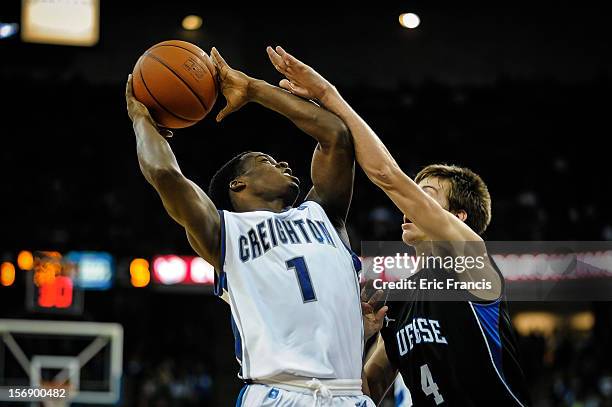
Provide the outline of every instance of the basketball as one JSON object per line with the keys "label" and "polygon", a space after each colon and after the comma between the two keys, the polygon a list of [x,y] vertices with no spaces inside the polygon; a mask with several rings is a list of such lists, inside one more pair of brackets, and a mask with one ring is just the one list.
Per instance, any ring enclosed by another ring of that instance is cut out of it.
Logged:
{"label": "basketball", "polygon": [[217,95],[217,85],[215,79],[215,67],[207,54],[197,46],[188,42],[176,40],[171,40],[159,43],[148,49],[138,60],[133,71],[133,86],[134,96],[148,108],[154,120],[163,127],[177,129],[191,126],[204,118],[214,105]]}

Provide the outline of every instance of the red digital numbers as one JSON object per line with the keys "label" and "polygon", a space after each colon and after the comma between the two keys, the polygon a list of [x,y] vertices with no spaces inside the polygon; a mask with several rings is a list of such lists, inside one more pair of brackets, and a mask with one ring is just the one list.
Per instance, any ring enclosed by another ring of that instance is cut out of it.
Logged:
{"label": "red digital numbers", "polygon": [[39,288],[38,303],[40,307],[47,308],[68,308],[72,305],[73,297],[73,282],[69,277],[63,276],[56,276],[53,280],[41,285]]}

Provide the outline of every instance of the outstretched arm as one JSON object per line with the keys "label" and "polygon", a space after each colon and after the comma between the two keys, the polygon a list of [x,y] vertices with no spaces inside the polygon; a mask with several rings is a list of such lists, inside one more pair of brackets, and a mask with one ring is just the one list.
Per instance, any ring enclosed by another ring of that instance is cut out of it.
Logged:
{"label": "outstretched arm", "polygon": [[457,241],[480,240],[479,236],[460,220],[444,209],[409,177],[401,169],[382,141],[369,126],[340,95],[336,88],[310,67],[300,61],[279,47],[275,50],[268,46],[267,52],[276,69],[287,78],[280,81],[280,86],[300,96],[320,101],[325,107],[339,116],[348,126],[353,137],[356,159],[370,180],[383,190],[403,213],[410,220],[435,241]]}
{"label": "outstretched arm", "polygon": [[309,101],[296,96],[289,92],[260,80],[253,79],[245,74],[230,67],[214,47],[210,53],[217,69],[222,92],[227,99],[227,106],[217,115],[217,122],[249,102],[256,102],[288,118],[300,129],[315,139],[317,144],[313,157],[311,168],[313,187],[306,199],[315,200],[321,204],[337,227],[343,228],[352,196],[354,172],[354,152],[351,137],[345,124],[334,114]]}
{"label": "outstretched arm", "polygon": [[198,186],[183,175],[168,142],[159,132],[154,122],[145,106],[134,98],[132,90],[132,79],[130,74],[126,88],[126,98],[128,114],[132,121],[137,143],[137,152],[140,168],[146,180],[156,189],[169,215],[186,230],[189,241],[196,252],[218,270],[220,266],[219,261],[220,235],[220,218],[214,205],[208,197]]}
{"label": "outstretched arm", "polygon": [[[455,215],[445,209],[426,193],[409,177],[401,169],[382,141],[368,125],[349,105],[332,85],[315,71],[279,47],[274,50],[268,46],[267,52],[273,64],[287,78],[280,81],[280,86],[300,96],[318,100],[327,108],[338,115],[348,126],[354,140],[356,159],[370,180],[383,190],[403,213],[411,221],[433,241],[462,242],[480,242],[464,247],[473,256],[486,254],[486,249],[480,236]],[[493,300],[498,298],[501,292],[502,279],[498,272],[487,262],[486,266],[475,275],[473,270],[456,274],[461,280],[470,281],[479,279],[486,275],[492,283],[492,288],[488,290],[468,290],[482,300]]]}

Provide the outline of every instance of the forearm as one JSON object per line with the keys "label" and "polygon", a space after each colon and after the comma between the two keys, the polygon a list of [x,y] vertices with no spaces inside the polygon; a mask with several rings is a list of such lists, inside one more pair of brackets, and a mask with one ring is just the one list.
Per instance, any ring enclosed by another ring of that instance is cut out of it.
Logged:
{"label": "forearm", "polygon": [[394,370],[389,368],[385,369],[378,366],[375,363],[369,362],[364,367],[362,374],[362,382],[367,383],[367,389],[368,393],[375,403],[379,403],[385,396],[389,389],[392,385],[397,374]]}
{"label": "forearm", "polygon": [[362,392],[366,395],[370,396],[371,394],[366,374],[364,369],[362,367],[361,379],[362,377]]}
{"label": "forearm", "polygon": [[173,152],[165,138],[159,133],[149,117],[143,116],[134,118],[133,126],[137,142],[137,153],[141,170],[146,179],[157,191],[168,214],[179,224],[185,228],[189,242],[198,254],[218,269],[220,265],[218,261],[220,220],[216,207],[204,192],[193,182],[187,179],[181,172]]}
{"label": "forearm", "polygon": [[365,121],[360,117],[335,89],[328,91],[328,96],[322,100],[324,106],[332,112],[339,116],[349,129],[353,139],[356,159],[370,180],[382,188],[390,188],[393,186],[391,180],[400,169],[395,160],[381,140]]}
{"label": "forearm", "polygon": [[180,173],[180,169],[169,144],[164,137],[160,135],[153,123],[146,117],[142,116],[135,119],[133,125],[137,143],[137,153],[140,167],[143,174],[149,183],[156,186],[157,181],[161,174],[176,172]]}
{"label": "forearm", "polygon": [[435,201],[428,196],[412,179],[403,172],[389,151],[377,135],[370,127],[350,106],[335,89],[331,88],[322,100],[325,107],[339,116],[347,124],[353,139],[356,159],[370,180],[385,192],[400,210],[413,222],[423,229],[428,231],[432,229],[436,229],[439,224],[439,218],[444,212]]}
{"label": "forearm", "polygon": [[319,142],[323,148],[330,145],[336,145],[340,143],[350,144],[350,138],[346,126],[341,119],[334,114],[322,108],[311,102],[296,96],[280,88],[271,85],[262,80],[254,80],[249,87],[249,92],[250,100],[257,103],[282,115],[291,120],[296,126]]}

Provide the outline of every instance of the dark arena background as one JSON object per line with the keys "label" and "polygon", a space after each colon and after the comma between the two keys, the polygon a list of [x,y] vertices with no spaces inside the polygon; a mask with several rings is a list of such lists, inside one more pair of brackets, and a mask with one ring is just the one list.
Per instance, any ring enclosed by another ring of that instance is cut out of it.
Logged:
{"label": "dark arena background", "polygon": [[[411,176],[428,163],[443,162],[468,166],[484,177],[493,198],[493,217],[484,239],[494,241],[612,241],[610,163],[611,26],[606,11],[580,2],[475,3],[410,1],[338,4],[309,2],[250,5],[203,1],[5,0],[0,3],[0,166],[0,381],[0,386],[29,385],[23,363],[13,352],[18,342],[25,354],[66,355],[83,348],[77,325],[52,325],[48,321],[81,322],[99,346],[81,370],[80,386],[110,397],[93,404],[128,406],[232,406],[241,387],[228,306],[212,294],[212,271],[194,255],[181,228],[167,216],[159,199],[139,171],[132,125],[125,111],[124,84],[138,57],[150,46],[170,38],[193,42],[207,52],[215,45],[232,67],[276,85],[281,78],[268,61],[266,45],[281,45],[327,77],[379,135],[402,167]],[[612,406],[612,308],[609,302],[590,300],[587,283],[583,301],[509,301],[509,311],[518,334],[521,358],[534,406]],[[185,174],[205,189],[215,171],[232,156],[244,150],[264,151],[289,163],[307,191],[313,142],[286,119],[252,103],[217,124],[213,118],[226,102],[220,94],[213,110],[200,124],[176,132],[170,143]],[[353,249],[359,254],[362,241],[400,240],[402,215],[358,168],[348,226]],[[93,22],[62,20],[68,33],[72,24],[88,24],[97,34],[90,44],[67,45],[25,36],[26,17],[43,21],[54,8],[99,8]],[[50,274],[70,286],[70,294],[52,295],[43,286]],[[42,373],[39,382],[53,387],[52,375]],[[413,12],[421,19],[413,29],[414,21],[399,15]],[[56,358],[38,360],[53,371]],[[383,406],[396,406],[391,393]],[[520,284],[538,280],[527,275]],[[21,405],[5,399],[0,405]]]}

